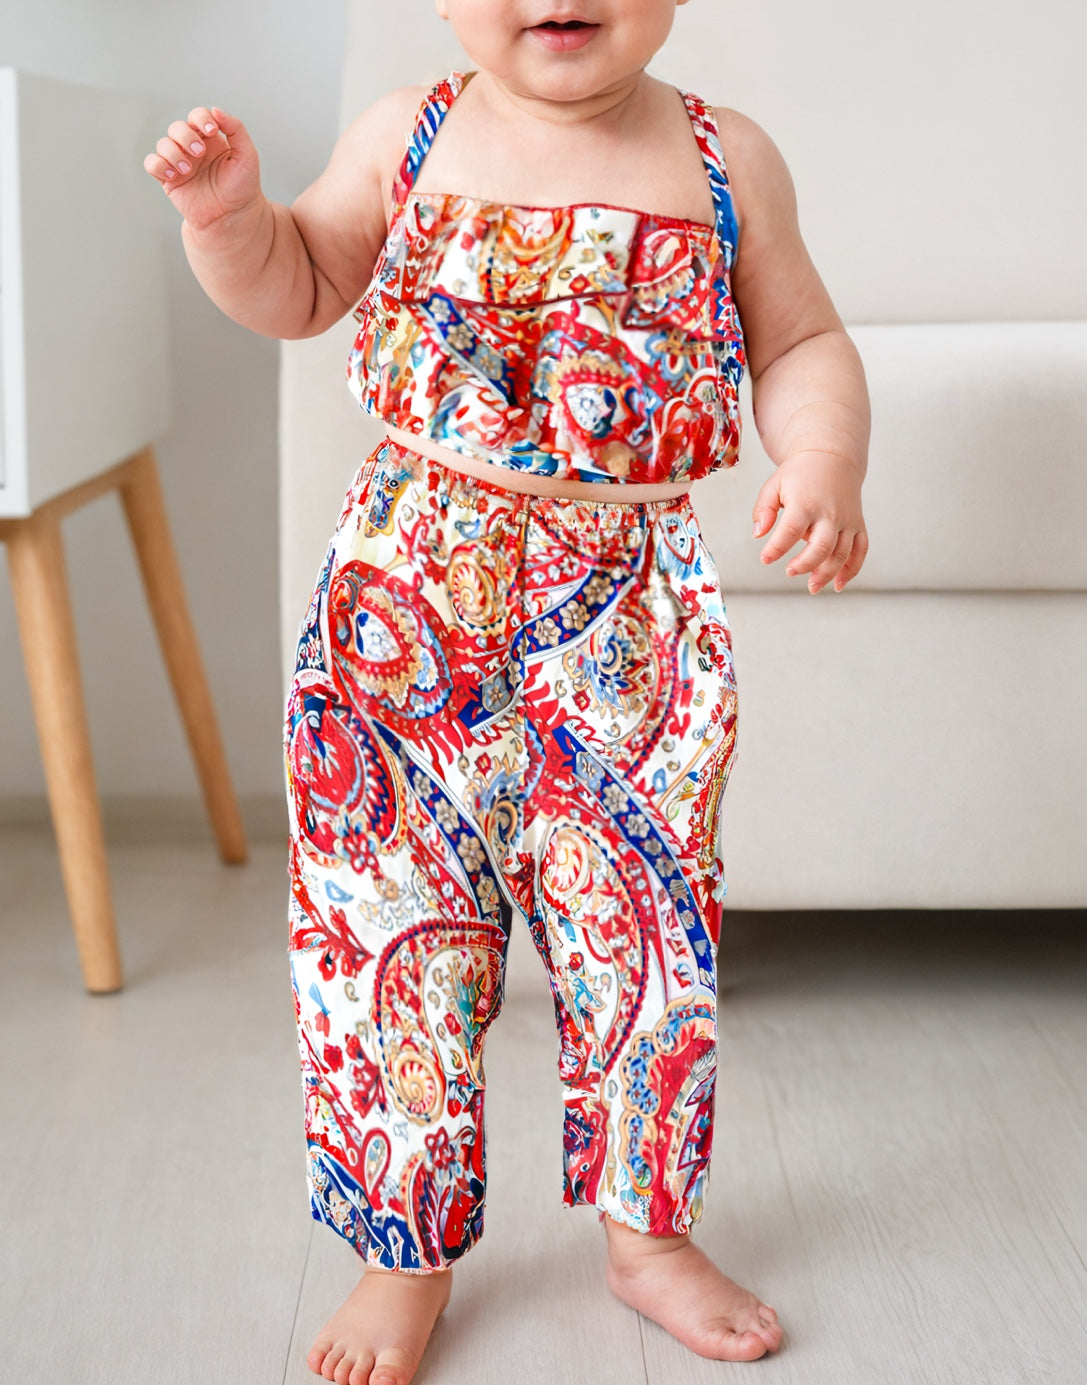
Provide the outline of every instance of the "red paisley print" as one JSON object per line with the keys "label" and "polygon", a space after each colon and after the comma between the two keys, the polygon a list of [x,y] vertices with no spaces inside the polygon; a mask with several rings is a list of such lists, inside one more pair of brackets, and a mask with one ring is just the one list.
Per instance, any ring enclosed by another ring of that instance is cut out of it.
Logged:
{"label": "red paisley print", "polygon": [[559,1071],[564,1093],[564,1201],[596,1205],[621,1222],[658,1235],[684,1232],[701,1213],[710,1150],[715,1054],[715,958],[723,884],[718,827],[720,797],[735,754],[736,700],[728,628],[716,573],[687,498],[637,505],[532,497],[459,476],[387,442],[355,478],[303,626],[284,728],[292,839],[291,960],[302,1056],[312,1209],[374,1265],[420,1273],[452,1263],[479,1238],[484,1211],[483,1038],[501,1008],[509,928],[527,926],[551,980],[559,1032]]}
{"label": "red paisley print", "polygon": [[420,193],[412,186],[437,129],[467,82],[455,72],[433,89],[422,107],[396,185],[388,237],[356,315],[361,326],[348,365],[348,381],[363,407],[393,425],[467,455],[525,472],[602,483],[657,483],[697,479],[736,461],[740,437],[738,389],[747,358],[730,282],[738,231],[713,109],[692,93],[681,92],[716,207],[714,225],[599,203],[559,207],[511,207],[461,195]]}

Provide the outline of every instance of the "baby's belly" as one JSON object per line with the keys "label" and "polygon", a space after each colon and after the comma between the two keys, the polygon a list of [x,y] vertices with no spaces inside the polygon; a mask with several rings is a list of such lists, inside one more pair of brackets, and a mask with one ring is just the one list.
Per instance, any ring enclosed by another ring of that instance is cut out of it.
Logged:
{"label": "baby's belly", "polygon": [[691,488],[689,483],[637,484],[595,483],[532,475],[463,455],[403,429],[388,427],[386,431],[389,438],[407,449],[428,457],[451,469],[512,491],[541,495],[612,502],[642,502],[666,499],[682,494]]}

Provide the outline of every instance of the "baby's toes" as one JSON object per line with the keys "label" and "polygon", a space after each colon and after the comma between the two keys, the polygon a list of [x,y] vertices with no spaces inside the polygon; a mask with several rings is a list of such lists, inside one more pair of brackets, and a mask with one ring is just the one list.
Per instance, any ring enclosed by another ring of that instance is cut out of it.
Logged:
{"label": "baby's toes", "polygon": [[755,1360],[766,1354],[771,1348],[764,1335],[752,1330],[737,1332],[730,1330],[721,1331],[718,1339],[721,1347],[723,1359],[739,1361]]}
{"label": "baby's toes", "polygon": [[776,1315],[771,1319],[767,1319],[760,1309],[760,1328],[757,1334],[761,1337],[769,1351],[776,1351],[780,1345],[783,1337],[783,1330],[776,1320]]}
{"label": "baby's toes", "polygon": [[339,1344],[335,1344],[328,1348],[316,1371],[325,1379],[331,1381],[335,1379],[335,1373],[336,1369],[346,1353],[346,1348]]}
{"label": "baby's toes", "polygon": [[323,1363],[332,1346],[332,1339],[322,1336],[316,1340],[307,1357],[307,1365],[314,1374],[321,1375],[323,1370]]}
{"label": "baby's toes", "polygon": [[348,1385],[369,1385],[374,1364],[374,1355],[368,1352],[358,1358],[355,1363],[348,1378]]}
{"label": "baby's toes", "polygon": [[781,1329],[772,1324],[763,1325],[761,1321],[757,1327],[746,1329],[735,1328],[725,1318],[702,1323],[700,1329],[694,1333],[688,1343],[697,1353],[711,1359],[731,1361],[748,1361],[757,1359],[776,1348],[781,1336]]}
{"label": "baby's toes", "polygon": [[367,1385],[408,1385],[415,1373],[418,1362],[413,1360],[402,1348],[389,1348],[379,1352]]}
{"label": "baby's toes", "polygon": [[349,1385],[354,1367],[357,1363],[357,1359],[352,1353],[345,1353],[337,1365],[333,1378],[335,1385]]}

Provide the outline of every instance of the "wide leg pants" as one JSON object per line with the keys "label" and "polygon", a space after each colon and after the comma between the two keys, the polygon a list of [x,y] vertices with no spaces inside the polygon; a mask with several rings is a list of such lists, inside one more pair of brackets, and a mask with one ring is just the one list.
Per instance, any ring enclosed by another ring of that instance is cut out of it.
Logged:
{"label": "wide leg pants", "polygon": [[564,1203],[595,1205],[618,1221],[652,1234],[683,1233],[701,1214],[712,1133],[716,1048],[715,961],[723,887],[718,806],[734,754],[736,701],[729,633],[716,572],[686,496],[651,504],[530,497],[471,479],[387,441],[364,464],[350,489],[303,626],[284,730],[291,827],[291,961],[302,1063],[313,1214],[345,1236],[370,1265],[423,1273],[455,1262],[481,1234],[485,1196],[483,1037],[501,1007],[509,927],[526,923],[550,977],[560,1041]]}

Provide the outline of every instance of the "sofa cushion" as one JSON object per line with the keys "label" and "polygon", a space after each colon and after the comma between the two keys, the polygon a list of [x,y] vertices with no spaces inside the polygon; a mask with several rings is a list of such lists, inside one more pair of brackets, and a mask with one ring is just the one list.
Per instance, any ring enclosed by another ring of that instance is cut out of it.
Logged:
{"label": "sofa cushion", "polygon": [[1084,907],[1087,903],[1087,795],[1087,740],[1082,733],[1082,691],[1087,681],[1087,593],[857,593],[830,600],[743,593],[728,602],[739,696],[737,762],[723,798],[722,852],[732,908]]}

